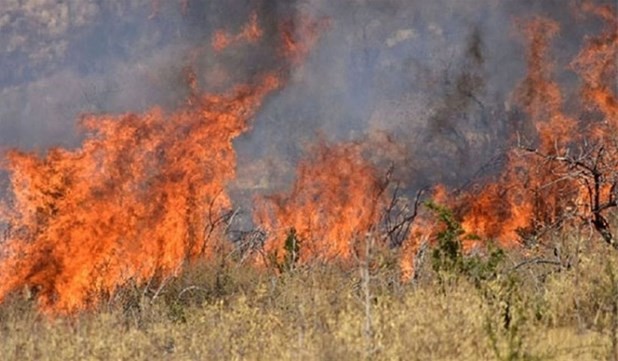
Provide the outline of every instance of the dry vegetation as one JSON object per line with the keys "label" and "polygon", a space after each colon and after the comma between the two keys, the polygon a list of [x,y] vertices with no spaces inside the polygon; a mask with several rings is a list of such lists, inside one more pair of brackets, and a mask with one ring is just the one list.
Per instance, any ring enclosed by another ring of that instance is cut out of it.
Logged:
{"label": "dry vegetation", "polygon": [[[389,194],[390,169],[383,180],[353,145],[325,146],[301,166],[292,193],[270,196],[264,211],[256,217],[256,238],[231,238],[229,229],[235,214],[225,189],[237,169],[233,140],[248,129],[264,98],[286,81],[287,67],[224,96],[199,94],[195,73],[186,72],[191,95],[187,106],[164,117],[160,110],[120,117],[105,115],[85,117],[84,124],[93,134],[78,151],[55,149],[44,157],[16,151],[9,154],[15,200],[6,210],[0,269],[0,352],[3,359],[70,360],[232,359],[297,360],[618,360],[618,252],[610,224],[616,224],[618,144],[615,139],[616,98],[605,74],[615,74],[612,48],[617,24],[607,9],[598,13],[609,18],[610,30],[588,45],[574,63],[584,75],[584,99],[604,122],[588,127],[585,139],[561,109],[562,100],[545,56],[555,23],[538,19],[529,23],[529,75],[523,84],[523,104],[538,130],[538,145],[517,144],[529,158],[509,158],[503,175],[494,183],[482,183],[482,190],[457,197],[434,191],[433,199],[454,209],[424,201],[419,191],[416,201],[399,212],[398,193]],[[92,15],[71,11],[72,3],[38,1],[8,2],[8,17],[0,17],[0,32],[12,36],[7,54],[30,46],[42,49],[34,58],[61,54],[17,36],[20,25],[11,19],[17,11],[49,34],[40,41],[62,50],[62,35],[82,23],[71,17]],[[297,42],[284,27],[281,39],[289,66],[299,63],[315,40],[314,22],[297,23],[307,39]],[[475,71],[459,81],[466,91],[474,92]],[[581,154],[574,156],[570,148],[581,143]],[[445,109],[436,121],[453,118]],[[247,40],[252,31],[232,37]]]}
{"label": "dry vegetation", "polygon": [[37,312],[29,291],[15,295],[0,307],[0,351],[7,360],[29,359],[52,360],[112,359],[116,360],[157,359],[197,360],[210,359],[272,359],[479,360],[585,360],[616,359],[618,348],[618,254],[602,241],[567,235],[573,231],[554,236],[552,245],[480,256],[447,255],[445,242],[428,251],[414,281],[402,284],[394,251],[373,249],[368,264],[358,261],[356,266],[331,264],[257,269],[240,261],[231,250],[217,261],[195,264],[177,278],[154,279],[146,286],[126,286],[116,294],[104,297],[107,301],[97,310],[74,316],[49,319]]}

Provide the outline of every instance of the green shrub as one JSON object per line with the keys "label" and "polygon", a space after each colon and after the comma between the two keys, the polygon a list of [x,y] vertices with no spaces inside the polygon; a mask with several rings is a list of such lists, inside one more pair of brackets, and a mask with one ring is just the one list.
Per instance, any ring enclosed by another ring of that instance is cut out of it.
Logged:
{"label": "green shrub", "polygon": [[296,268],[300,257],[300,252],[301,242],[294,227],[289,229],[286,239],[284,243],[284,254],[281,260],[277,252],[270,254],[270,261],[272,265],[276,268],[279,273],[290,272]]}
{"label": "green shrub", "polygon": [[505,255],[503,250],[494,246],[492,242],[487,242],[487,255],[484,257],[477,255],[468,256],[463,253],[461,239],[479,239],[474,235],[466,235],[461,225],[456,219],[451,210],[445,207],[429,201],[426,205],[435,215],[442,225],[442,229],[437,236],[437,243],[432,252],[432,267],[441,283],[455,281],[460,277],[464,277],[473,283],[477,288],[481,287],[481,282],[493,279],[497,276],[499,268],[504,261]]}

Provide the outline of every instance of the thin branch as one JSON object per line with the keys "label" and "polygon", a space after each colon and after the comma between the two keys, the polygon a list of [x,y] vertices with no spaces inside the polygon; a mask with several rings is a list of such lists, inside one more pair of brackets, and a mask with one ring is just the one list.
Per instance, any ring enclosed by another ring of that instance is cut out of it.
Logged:
{"label": "thin branch", "polygon": [[205,292],[207,292],[207,289],[197,286],[193,285],[183,289],[178,295],[176,298],[177,303],[178,302],[186,292],[192,291],[195,290],[199,290]]}
{"label": "thin branch", "polygon": [[539,258],[535,258],[533,259],[527,260],[520,263],[514,266],[510,271],[514,271],[524,266],[531,265],[540,265],[545,264],[549,265],[562,266],[562,264],[560,261],[548,260]]}
{"label": "thin branch", "polygon": [[[421,199],[426,189],[423,188],[417,191],[413,205],[412,213],[408,216],[405,217],[399,222],[388,230],[384,237],[382,242],[384,242],[388,239],[392,237],[395,233],[401,230],[404,226],[408,225],[413,222],[413,220],[417,217],[419,208],[420,208]],[[402,241],[399,241],[392,243],[396,246],[400,246]],[[387,210],[387,213],[390,213],[390,210]]]}

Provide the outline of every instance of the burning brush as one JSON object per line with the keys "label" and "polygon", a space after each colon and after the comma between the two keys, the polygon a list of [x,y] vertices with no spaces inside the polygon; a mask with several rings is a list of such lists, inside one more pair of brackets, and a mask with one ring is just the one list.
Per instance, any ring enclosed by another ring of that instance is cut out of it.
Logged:
{"label": "burning brush", "polygon": [[[233,205],[227,186],[236,179],[237,155],[233,141],[249,131],[258,112],[270,96],[287,85],[292,68],[301,67],[331,21],[301,15],[277,23],[277,57],[284,59],[273,69],[256,71],[248,81],[218,95],[201,89],[199,76],[188,66],[185,72],[190,92],[185,104],[170,112],[158,106],[140,114],[84,116],[80,124],[85,133],[83,144],[76,149],[54,148],[42,156],[17,150],[7,152],[4,167],[9,174],[11,197],[0,207],[0,224],[7,224],[0,254],[0,303],[12,293],[27,288],[45,313],[66,314],[95,307],[129,282],[144,283],[178,274],[189,262],[212,258],[226,233],[216,227]],[[493,239],[504,247],[521,247],[530,236],[541,238],[544,231],[567,225],[591,225],[611,246],[618,247],[609,222],[609,211],[617,206],[618,162],[618,103],[616,87],[618,36],[618,19],[612,6],[593,6],[586,2],[582,9],[606,22],[601,34],[586,39],[585,45],[569,66],[582,78],[581,113],[567,112],[550,54],[551,40],[561,32],[558,23],[542,17],[518,22],[527,44],[527,75],[514,92],[514,101],[523,110],[522,123],[529,122],[529,133],[513,135],[501,172],[479,182],[482,186],[453,191],[446,185],[431,184],[434,209],[450,209],[464,251],[485,247]],[[306,264],[314,262],[349,262],[362,256],[365,238],[372,237],[383,247],[400,248],[402,278],[413,278],[415,262],[435,241],[443,226],[423,204],[425,194],[404,186],[395,171],[409,167],[413,157],[400,157],[403,148],[393,138],[371,134],[362,141],[320,141],[313,145],[298,166],[290,189],[254,198],[253,225],[264,233],[264,247],[252,250],[256,264],[291,262]],[[217,29],[207,50],[217,53],[231,52],[240,44],[258,45],[268,34],[257,12],[236,33]],[[457,86],[467,94],[478,87],[480,75],[458,77]],[[431,129],[456,132],[452,119],[443,120]],[[475,56],[475,66],[482,65],[476,32],[470,52]],[[363,59],[371,65],[379,57],[366,48]],[[153,2],[153,18],[158,15],[159,2]],[[414,31],[406,31],[406,39],[415,37]],[[206,50],[195,50],[194,60]],[[434,27],[433,36],[443,36]],[[189,2],[182,1],[184,14]],[[450,117],[457,112],[442,111]],[[369,36],[365,27],[361,36]]]}

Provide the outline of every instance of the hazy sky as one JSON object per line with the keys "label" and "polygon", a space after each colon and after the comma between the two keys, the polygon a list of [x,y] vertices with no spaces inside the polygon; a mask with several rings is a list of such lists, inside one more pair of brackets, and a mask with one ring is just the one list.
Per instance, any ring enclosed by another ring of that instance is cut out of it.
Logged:
{"label": "hazy sky", "polygon": [[[141,111],[155,105],[170,109],[183,102],[188,90],[181,72],[187,64],[197,69],[202,88],[220,92],[237,82],[249,81],[253,75],[276,67],[272,38],[280,21],[303,14],[330,19],[330,25],[305,64],[294,71],[289,84],[268,100],[250,132],[238,139],[239,169],[250,169],[254,178],[284,179],[306,145],[320,132],[333,139],[362,139],[377,131],[389,133],[405,150],[399,176],[416,185],[438,181],[463,182],[499,153],[510,131],[519,126],[509,94],[525,74],[525,45],[514,24],[516,20],[544,14],[560,22],[563,29],[552,50],[557,62],[556,77],[570,89],[576,89],[576,79],[569,70],[560,70],[576,53],[584,34],[600,29],[598,20],[574,17],[574,1],[542,0],[409,0],[273,1],[269,0],[197,1],[161,1],[158,7],[150,0],[120,0],[24,1],[0,0],[0,43],[5,44],[0,51],[0,146],[42,150],[52,145],[78,146],[80,137],[74,125],[80,113]],[[261,26],[266,29],[266,36],[258,45],[244,45],[216,54],[208,47],[214,31],[221,28],[233,33],[239,31],[253,10],[258,12]],[[257,170],[249,165],[266,160],[275,160]]]}

